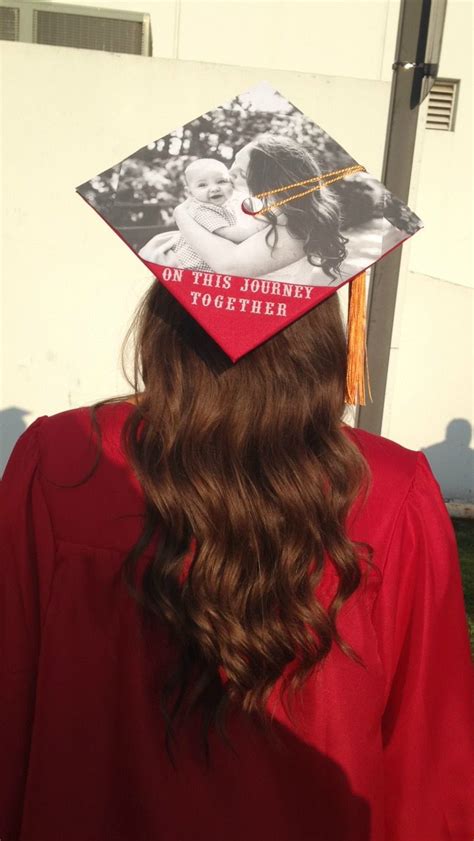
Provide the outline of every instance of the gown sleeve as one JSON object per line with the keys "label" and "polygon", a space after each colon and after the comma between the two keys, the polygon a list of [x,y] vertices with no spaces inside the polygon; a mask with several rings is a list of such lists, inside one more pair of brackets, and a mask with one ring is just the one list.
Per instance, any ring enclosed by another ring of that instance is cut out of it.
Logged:
{"label": "gown sleeve", "polygon": [[0,838],[4,841],[15,841],[19,836],[34,711],[36,675],[40,640],[40,631],[53,576],[54,553],[54,537],[41,483],[39,459],[38,432],[46,417],[40,417],[18,438],[0,483],[0,790]]}
{"label": "gown sleeve", "polygon": [[454,532],[437,483],[424,456],[419,454],[415,477],[394,530],[373,615],[385,677],[385,692],[382,725],[384,760],[385,817],[386,841],[472,841],[474,836],[474,674],[471,657],[459,562]]}

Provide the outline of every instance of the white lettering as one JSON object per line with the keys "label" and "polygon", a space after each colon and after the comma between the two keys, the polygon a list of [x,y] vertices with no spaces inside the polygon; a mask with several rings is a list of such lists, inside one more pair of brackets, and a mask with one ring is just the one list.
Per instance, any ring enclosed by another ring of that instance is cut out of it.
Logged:
{"label": "white lettering", "polygon": [[202,306],[206,307],[213,306],[218,309],[224,309],[228,311],[235,311],[246,312],[255,315],[287,317],[287,307],[286,303],[257,299],[251,300],[246,298],[230,296],[223,294],[200,293],[200,291],[190,290],[191,300],[193,306]]}

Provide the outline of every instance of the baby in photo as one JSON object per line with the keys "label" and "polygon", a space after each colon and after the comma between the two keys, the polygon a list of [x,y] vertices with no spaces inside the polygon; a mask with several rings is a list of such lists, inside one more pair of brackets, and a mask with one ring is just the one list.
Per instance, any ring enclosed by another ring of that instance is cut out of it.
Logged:
{"label": "baby in photo", "polygon": [[[240,205],[245,196],[235,193],[231,177],[225,164],[218,160],[210,158],[201,158],[186,166],[184,173],[188,195],[187,211],[195,221],[209,231],[238,244],[261,229],[266,227],[268,223],[245,214],[241,209]],[[182,235],[171,249],[176,260],[175,265],[181,268],[190,268],[207,271],[212,269],[193,249]]]}

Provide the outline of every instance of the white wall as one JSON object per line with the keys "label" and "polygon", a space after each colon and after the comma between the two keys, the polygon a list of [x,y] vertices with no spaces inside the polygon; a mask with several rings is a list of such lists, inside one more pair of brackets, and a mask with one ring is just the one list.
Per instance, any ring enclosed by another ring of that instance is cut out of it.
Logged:
{"label": "white wall", "polygon": [[409,271],[402,273],[391,353],[388,396],[385,407],[383,433],[409,447],[425,449],[442,487],[445,497],[474,501],[474,452],[470,443],[473,420],[473,274],[472,234],[474,227],[472,161],[472,7],[470,3],[451,0],[448,4],[439,76],[461,80],[455,132],[420,129],[416,152],[415,185],[416,201],[412,203],[426,226],[404,248]]}
{"label": "white wall", "polygon": [[[43,414],[50,414],[127,390],[119,372],[118,359],[120,344],[136,303],[149,284],[152,275],[75,193],[75,187],[144,145],[265,77],[326,129],[374,174],[380,173],[390,85],[383,82],[241,68],[4,42],[1,46],[3,147],[5,165],[3,176],[3,339],[5,349],[2,390],[4,445],[6,452],[24,424]],[[361,132],[360,125],[370,126],[370,132]]]}
{"label": "white wall", "polygon": [[149,13],[151,17],[154,56],[215,63],[306,72],[363,79],[390,80],[398,20],[399,0],[246,0],[134,0],[77,0],[76,4]]}
{"label": "white wall", "polygon": [[439,73],[440,77],[461,79],[456,121],[454,131],[425,131],[423,154],[419,175],[418,208],[426,227],[424,234],[413,241],[411,264],[412,271],[473,288],[472,240],[473,218],[472,186],[473,182],[473,141],[472,118],[473,88],[473,4],[464,0],[449,0],[448,5]]}

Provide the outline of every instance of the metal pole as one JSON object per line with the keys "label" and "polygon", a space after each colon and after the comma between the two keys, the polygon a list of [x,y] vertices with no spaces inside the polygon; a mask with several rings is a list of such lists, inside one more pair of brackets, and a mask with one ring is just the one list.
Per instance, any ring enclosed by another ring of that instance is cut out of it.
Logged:
{"label": "metal pole", "polygon": [[[388,189],[404,202],[408,202],[420,103],[427,94],[437,74],[439,53],[441,44],[446,4],[446,0],[401,0],[396,56],[393,66],[393,76],[382,175],[382,181]],[[397,248],[377,263],[373,268],[368,303],[368,321],[367,342],[371,387],[373,402],[359,408],[355,424],[363,429],[377,434],[381,432],[400,266],[401,260],[401,248]]]}

